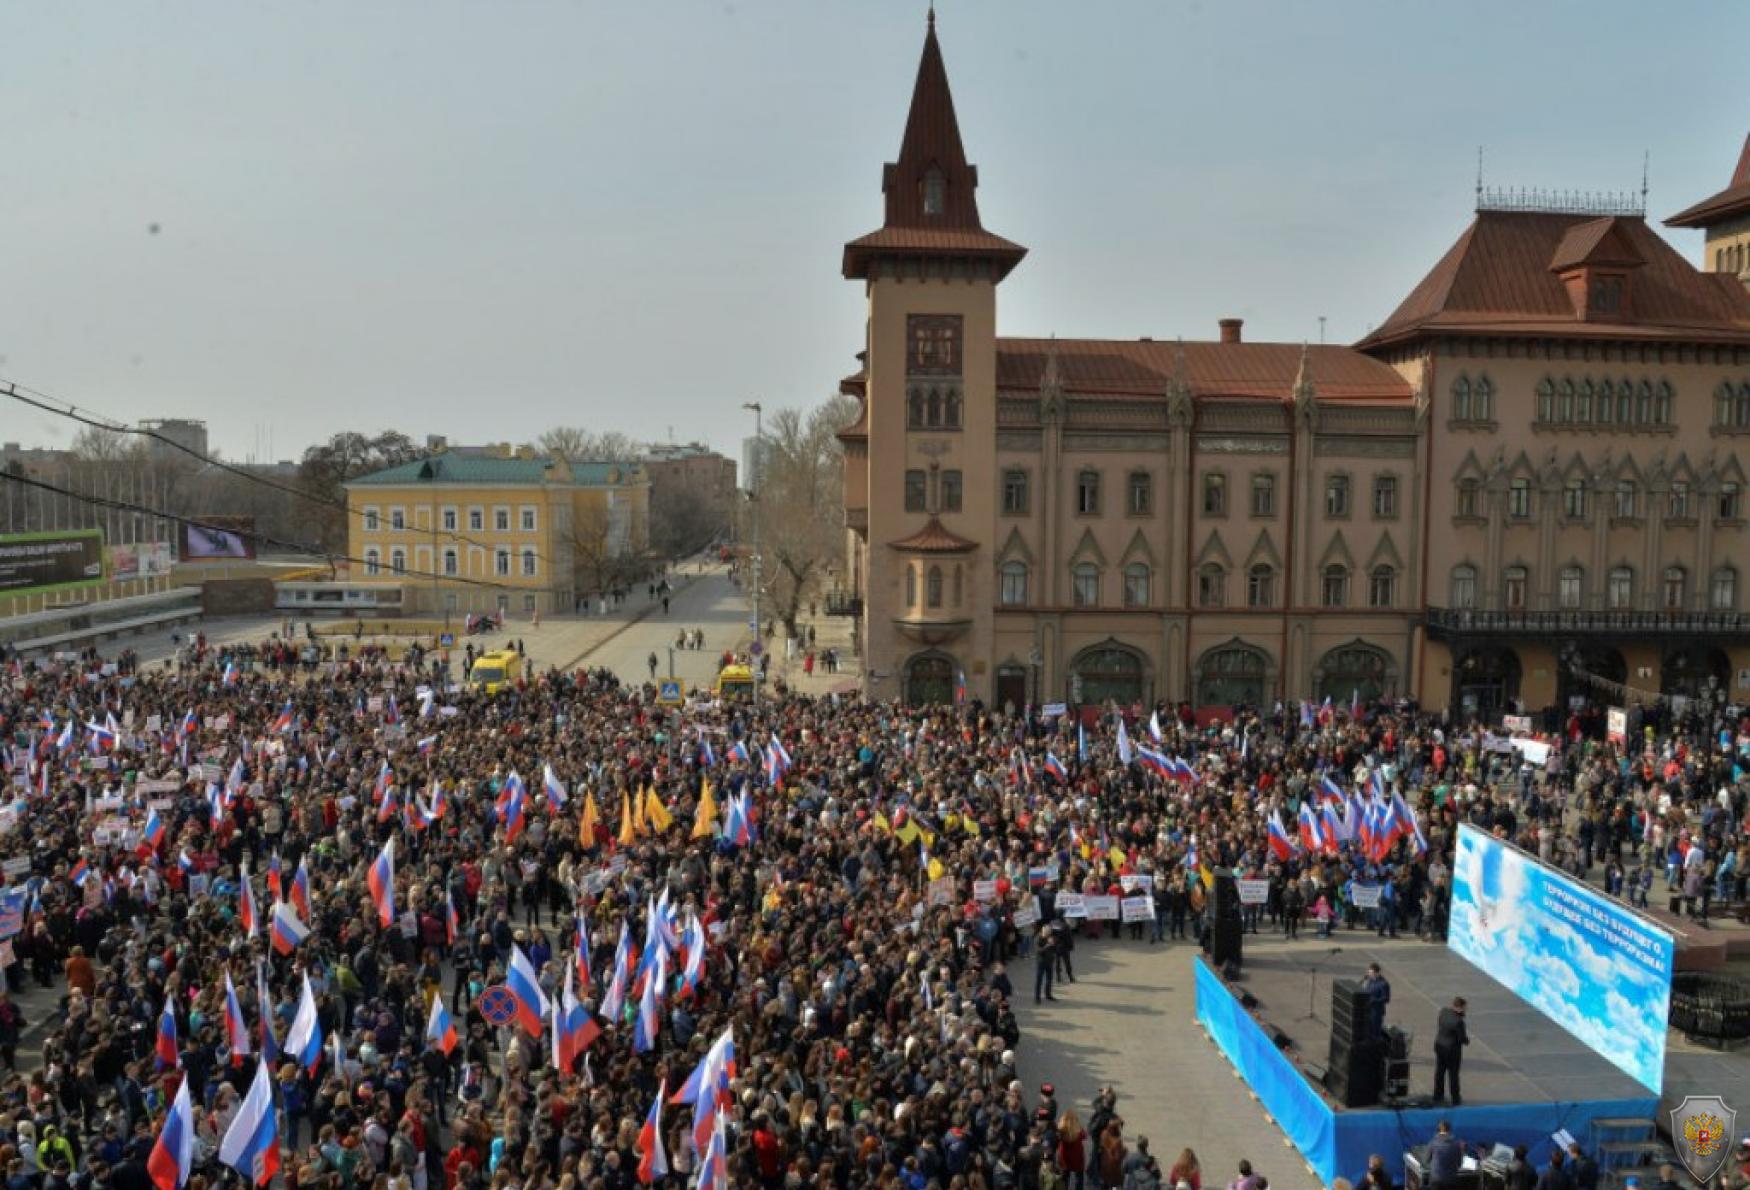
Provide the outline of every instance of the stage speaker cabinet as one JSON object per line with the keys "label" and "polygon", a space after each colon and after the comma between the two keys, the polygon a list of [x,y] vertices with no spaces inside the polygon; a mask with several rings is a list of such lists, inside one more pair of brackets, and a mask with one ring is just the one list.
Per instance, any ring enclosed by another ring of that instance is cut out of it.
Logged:
{"label": "stage speaker cabinet", "polygon": [[1230,964],[1238,968],[1243,962],[1243,921],[1235,877],[1225,873],[1216,875],[1214,891],[1214,919],[1210,930],[1211,940],[1210,955],[1213,965],[1224,968]]}
{"label": "stage speaker cabinet", "polygon": [[1369,1032],[1371,1013],[1370,997],[1352,980],[1333,980],[1331,1018],[1334,1043],[1339,1040],[1346,1044],[1366,1039]]}
{"label": "stage speaker cabinet", "polygon": [[1325,1087],[1334,1098],[1345,1107],[1352,1108],[1372,1106],[1380,1101],[1385,1071],[1384,1046],[1377,1040],[1365,1040],[1352,1043],[1341,1042],[1333,1035],[1331,1046],[1330,1063],[1326,1073]]}

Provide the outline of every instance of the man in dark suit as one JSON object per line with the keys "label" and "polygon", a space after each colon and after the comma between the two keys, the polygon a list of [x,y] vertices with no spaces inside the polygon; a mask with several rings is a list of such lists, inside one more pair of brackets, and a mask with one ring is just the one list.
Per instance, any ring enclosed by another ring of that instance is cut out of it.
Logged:
{"label": "man in dark suit", "polygon": [[1463,1047],[1467,1045],[1469,1040],[1465,1022],[1466,1002],[1461,996],[1453,1000],[1451,1006],[1440,1010],[1434,1044],[1435,1061],[1434,1098],[1437,1103],[1445,1101],[1448,1082],[1450,1082],[1451,1102],[1456,1106],[1462,1104],[1459,1078]]}

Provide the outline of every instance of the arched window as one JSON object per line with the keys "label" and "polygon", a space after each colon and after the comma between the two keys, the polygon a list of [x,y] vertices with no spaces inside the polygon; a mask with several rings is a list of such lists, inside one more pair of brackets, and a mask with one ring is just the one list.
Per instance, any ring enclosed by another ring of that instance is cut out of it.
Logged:
{"label": "arched window", "polygon": [[1211,562],[1205,564],[1200,568],[1198,576],[1198,602],[1201,607],[1225,607],[1225,569],[1218,563]]}
{"label": "arched window", "polygon": [[1028,584],[1029,572],[1025,563],[1018,561],[1010,561],[1001,567],[1000,602],[1006,606],[1024,606],[1028,600]]}
{"label": "arched window", "polygon": [[1340,563],[1331,563],[1322,570],[1321,583],[1322,605],[1329,608],[1339,608],[1347,606],[1349,601],[1349,569]]}
{"label": "arched window", "polygon": [[1642,380],[1636,389],[1635,412],[1635,424],[1643,426],[1649,424],[1652,410],[1652,387],[1648,381]]}
{"label": "arched window", "polygon": [[1275,575],[1273,567],[1266,563],[1259,562],[1253,565],[1248,572],[1248,606],[1255,608],[1269,607],[1275,605],[1274,584]]}
{"label": "arched window", "polygon": [[1526,608],[1529,573],[1527,567],[1520,565],[1506,567],[1503,573],[1503,608],[1509,611],[1520,611]]}
{"label": "arched window", "polygon": [[1627,610],[1632,608],[1634,603],[1634,572],[1632,567],[1621,565],[1611,569],[1607,575],[1606,598],[1607,606],[1613,610]]}
{"label": "arched window", "polygon": [[1537,420],[1547,423],[1554,421],[1555,417],[1554,383],[1547,377],[1537,385]]}
{"label": "arched window", "polygon": [[380,552],[373,546],[365,551],[366,575],[373,577],[380,573]]}
{"label": "arched window", "polygon": [[931,608],[941,608],[943,599],[943,576],[939,566],[931,566],[928,571],[926,582],[926,598],[927,606]]}
{"label": "arched window", "polygon": [[921,391],[913,389],[908,398],[908,426],[912,428],[922,428],[925,424],[925,416],[924,397]]}
{"label": "arched window", "polygon": [[1379,565],[1371,571],[1369,585],[1369,603],[1372,608],[1390,608],[1396,604],[1396,570],[1388,565]]}
{"label": "arched window", "polygon": [[1631,382],[1625,378],[1617,387],[1616,421],[1619,425],[1628,426],[1633,424],[1633,387]]}
{"label": "arched window", "polygon": [[1570,423],[1574,416],[1575,386],[1571,378],[1565,378],[1560,385],[1556,420],[1562,424]]}
{"label": "arched window", "polygon": [[404,549],[398,547],[391,550],[391,569],[396,575],[404,574],[406,569],[406,553]]}
{"label": "arched window", "polygon": [[960,564],[956,564],[953,571],[952,580],[952,587],[951,606],[957,608],[962,605],[963,595],[963,569]]}
{"label": "arched window", "polygon": [[1735,421],[1735,394],[1730,382],[1723,382],[1717,387],[1715,395],[1714,424],[1722,427],[1734,425]]}
{"label": "arched window", "polygon": [[944,425],[948,428],[961,428],[961,398],[957,391],[950,389],[945,399]]}
{"label": "arched window", "polygon": [[1750,428],[1750,380],[1739,386],[1735,402],[1736,418],[1735,425],[1740,428]]}
{"label": "arched window", "polygon": [[1099,605],[1099,572],[1097,567],[1091,563],[1081,563],[1072,570],[1072,603],[1078,607],[1093,607]]}
{"label": "arched window", "polygon": [[1661,380],[1655,391],[1653,418],[1654,424],[1661,426],[1670,425],[1673,396],[1673,389],[1669,382]]}
{"label": "arched window", "polygon": [[1582,605],[1584,574],[1583,569],[1577,565],[1570,565],[1562,568],[1559,574],[1558,589],[1558,607],[1563,610],[1578,610]]}
{"label": "arched window", "polygon": [[1132,563],[1124,569],[1124,603],[1126,607],[1138,608],[1148,606],[1150,602],[1150,572],[1148,567],[1141,563]]}
{"label": "arched window", "polygon": [[937,216],[943,214],[945,205],[945,177],[940,169],[932,167],[922,179],[922,191],[923,213],[927,216]]}
{"label": "arched window", "polygon": [[1714,611],[1736,611],[1736,585],[1737,573],[1734,567],[1727,565],[1719,568],[1713,574],[1710,587],[1710,606]]}
{"label": "arched window", "polygon": [[914,564],[906,567],[905,576],[905,603],[908,608],[915,608],[917,604],[917,568]]}
{"label": "arched window", "polygon": [[936,428],[941,425],[942,409],[941,393],[937,390],[931,390],[927,398],[926,409],[926,425],[931,428]]}
{"label": "arched window", "polygon": [[1472,419],[1471,385],[1468,379],[1461,374],[1452,384],[1452,418],[1458,421],[1468,421]]}
{"label": "arched window", "polygon": [[1685,569],[1679,565],[1671,565],[1664,570],[1662,585],[1662,605],[1665,610],[1672,611],[1684,610],[1686,604],[1686,595],[1687,577]]}
{"label": "arched window", "polygon": [[1452,569],[1450,583],[1450,597],[1451,605],[1454,609],[1467,610],[1476,608],[1477,582],[1477,569],[1469,564],[1459,564]]}
{"label": "arched window", "polygon": [[1612,383],[1606,378],[1600,382],[1596,400],[1596,419],[1599,424],[1610,424],[1613,418],[1614,390]]}
{"label": "arched window", "polygon": [[1590,379],[1584,379],[1578,389],[1574,414],[1574,421],[1581,424],[1590,423],[1593,417],[1594,385]]}
{"label": "arched window", "polygon": [[1474,387],[1472,405],[1474,419],[1480,421],[1492,421],[1492,382],[1485,376],[1478,378]]}

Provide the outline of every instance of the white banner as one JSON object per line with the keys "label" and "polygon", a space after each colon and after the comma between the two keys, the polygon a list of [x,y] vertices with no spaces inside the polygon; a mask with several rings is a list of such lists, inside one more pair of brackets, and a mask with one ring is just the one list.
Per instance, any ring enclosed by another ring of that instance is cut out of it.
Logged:
{"label": "white banner", "polygon": [[1264,905],[1268,899],[1269,883],[1268,879],[1238,879],[1236,882],[1240,903],[1244,905]]}
{"label": "white banner", "polygon": [[1144,922],[1152,920],[1155,913],[1152,896],[1141,895],[1123,898],[1121,902],[1121,918],[1124,923]]}
{"label": "white banner", "polygon": [[1381,896],[1381,886],[1375,885],[1358,884],[1351,887],[1351,901],[1357,908],[1368,909],[1376,908],[1380,904]]}
{"label": "white banner", "polygon": [[1066,919],[1086,919],[1087,913],[1083,895],[1078,893],[1060,893],[1056,898],[1055,903],[1057,914]]}
{"label": "white banner", "polygon": [[1084,896],[1085,916],[1089,921],[1105,921],[1118,920],[1120,915],[1119,898],[1112,895]]}

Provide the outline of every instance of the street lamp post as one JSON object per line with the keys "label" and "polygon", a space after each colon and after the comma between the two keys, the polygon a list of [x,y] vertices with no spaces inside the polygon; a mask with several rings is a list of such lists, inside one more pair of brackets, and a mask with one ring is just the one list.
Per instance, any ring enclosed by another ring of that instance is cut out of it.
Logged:
{"label": "street lamp post", "polygon": [[[751,561],[752,623],[755,650],[763,648],[760,612],[760,589],[763,566],[761,554],[760,521],[761,491],[764,471],[762,405],[758,402],[745,402],[742,407],[754,412],[756,422],[755,445],[752,459],[754,472],[749,478],[749,495],[752,506],[753,551]],[[760,696],[760,680],[758,669],[757,652],[749,652],[755,658],[752,688],[752,700],[757,706]]]}

